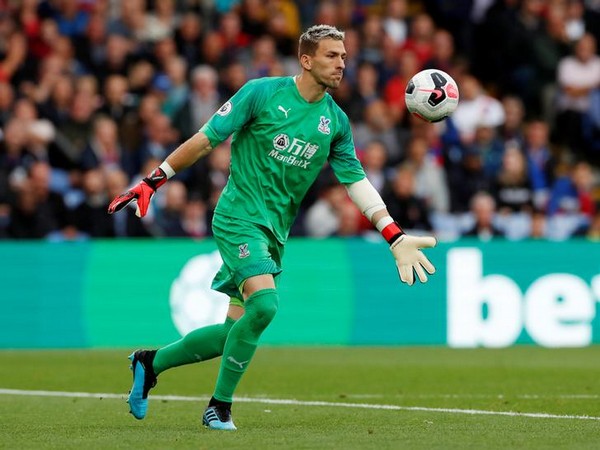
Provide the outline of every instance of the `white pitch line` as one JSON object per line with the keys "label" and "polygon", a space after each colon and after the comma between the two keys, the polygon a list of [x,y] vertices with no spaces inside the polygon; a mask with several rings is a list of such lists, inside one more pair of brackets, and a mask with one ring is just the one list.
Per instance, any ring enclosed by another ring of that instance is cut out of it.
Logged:
{"label": "white pitch line", "polygon": [[555,395],[533,394],[519,394],[515,395],[495,394],[386,394],[345,394],[343,398],[356,399],[399,398],[402,399],[502,399],[506,398],[523,399],[529,400],[534,399],[557,399],[590,400],[596,400],[600,399],[600,395],[596,394],[559,394]]}
{"label": "white pitch line", "polygon": [[[522,417],[548,419],[559,419],[600,421],[600,417],[584,415],[563,415],[544,413],[527,413],[511,411],[498,411],[450,408],[438,408],[414,406],[405,406],[381,404],[349,403],[318,401],[304,401],[292,399],[278,399],[243,397],[236,397],[236,402],[302,406],[320,406],[354,408],[381,410],[410,411],[446,413],[451,414],[483,415],[496,416]],[[0,388],[0,395],[10,395],[52,397],[98,398],[125,399],[126,396],[122,394],[106,393],[72,392],[32,390],[4,389]],[[200,397],[168,395],[152,395],[151,400],[170,401],[183,401],[192,402],[209,400],[209,396]]]}

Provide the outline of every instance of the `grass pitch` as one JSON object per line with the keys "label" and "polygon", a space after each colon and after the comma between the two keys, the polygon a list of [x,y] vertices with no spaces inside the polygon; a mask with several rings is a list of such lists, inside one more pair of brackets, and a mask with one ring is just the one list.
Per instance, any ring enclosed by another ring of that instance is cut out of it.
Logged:
{"label": "grass pitch", "polygon": [[238,391],[239,400],[234,405],[233,414],[238,432],[207,431],[199,422],[216,377],[218,360],[178,368],[161,374],[158,386],[152,391],[148,416],[143,422],[133,419],[124,400],[131,381],[126,350],[54,351],[0,351],[0,449],[12,449],[295,449],[600,449],[600,346],[580,349],[547,349],[524,347],[496,350],[455,350],[443,348],[336,348],[260,348]]}

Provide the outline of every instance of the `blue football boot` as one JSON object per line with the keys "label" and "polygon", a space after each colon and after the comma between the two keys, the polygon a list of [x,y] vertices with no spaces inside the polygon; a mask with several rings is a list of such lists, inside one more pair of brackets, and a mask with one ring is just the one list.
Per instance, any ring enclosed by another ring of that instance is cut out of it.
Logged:
{"label": "blue football boot", "polygon": [[155,350],[137,350],[128,357],[131,362],[130,368],[133,373],[133,384],[127,399],[130,409],[130,413],[137,419],[141,420],[146,416],[148,405],[148,394],[150,389],[156,386],[157,378],[152,367],[152,363],[156,352]]}
{"label": "blue football boot", "polygon": [[230,408],[221,406],[208,406],[204,413],[202,421],[204,426],[210,429],[219,430],[225,430],[232,431],[237,429],[232,420]]}

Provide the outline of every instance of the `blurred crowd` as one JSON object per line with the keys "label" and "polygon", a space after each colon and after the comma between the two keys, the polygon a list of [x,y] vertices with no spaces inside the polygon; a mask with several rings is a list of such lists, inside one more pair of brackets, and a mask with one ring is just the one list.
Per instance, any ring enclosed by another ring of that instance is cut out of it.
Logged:
{"label": "blurred crowd", "polygon": [[[108,202],[159,164],[178,144],[196,132],[222,103],[250,79],[266,76],[284,76],[298,74],[297,41],[302,29],[317,23],[333,24],[346,32],[347,61],[343,84],[331,94],[351,119],[357,153],[372,184],[379,190],[393,216],[405,229],[436,233],[442,240],[462,237],[523,239],[528,238],[564,239],[577,235],[600,240],[600,27],[600,0],[467,0],[463,1],[365,0],[0,0],[0,238],[67,240],[120,237],[209,237],[212,212],[228,177],[230,152],[228,141],[165,185],[154,197],[149,215],[140,221],[132,208],[114,216],[106,213]],[[292,236],[354,236],[373,231],[326,166],[302,205]],[[424,68],[439,68],[452,75],[459,85],[461,99],[455,114],[443,123],[429,124],[406,112],[403,89],[412,75]]]}

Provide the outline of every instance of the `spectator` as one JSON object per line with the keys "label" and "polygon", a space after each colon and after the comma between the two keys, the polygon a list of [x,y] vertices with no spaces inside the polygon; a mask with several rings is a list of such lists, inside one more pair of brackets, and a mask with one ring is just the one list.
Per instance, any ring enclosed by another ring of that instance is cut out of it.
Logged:
{"label": "spectator", "polygon": [[470,203],[470,210],[473,217],[474,223],[472,227],[463,233],[463,236],[470,237],[476,237],[481,240],[487,241],[493,238],[503,236],[503,233],[494,224],[494,218],[496,211],[496,206],[494,198],[488,193],[484,191],[480,191],[474,195]]}
{"label": "spectator", "polygon": [[595,186],[593,174],[591,166],[587,162],[581,161],[573,165],[568,175],[557,178],[552,187],[548,203],[547,214],[551,216],[556,214],[581,215],[590,220],[595,213],[595,204],[593,198],[593,189]]}
{"label": "spectator", "polygon": [[55,6],[57,9],[54,18],[58,26],[58,29],[61,34],[70,38],[78,38],[84,34],[89,20],[89,13],[79,7],[77,0],[63,0],[59,2],[55,2]]}
{"label": "spectator", "polygon": [[[55,126],[60,127],[68,121],[71,107],[75,94],[74,78],[67,75],[60,75],[51,85],[49,95],[42,102],[38,104],[42,116],[50,120]],[[43,99],[34,97],[38,102]]]}
{"label": "spectator", "polygon": [[304,226],[308,236],[321,238],[333,236],[342,236],[355,235],[359,232],[360,216],[360,212],[348,197],[346,190],[342,185],[333,181],[324,186],[321,190],[317,201],[307,209],[304,221]]}
{"label": "spectator", "polygon": [[405,91],[408,83],[414,74],[418,72],[419,68],[417,56],[413,51],[405,50],[400,55],[398,61],[398,65],[396,73],[386,82],[383,88],[383,97],[389,107],[391,116],[395,125],[403,125],[405,116],[407,112],[405,100]]}
{"label": "spectator", "polygon": [[584,236],[589,240],[595,242],[600,242],[600,208],[596,207],[596,211],[594,215],[591,220],[591,222],[587,228],[584,232]]}
{"label": "spectator", "polygon": [[392,179],[388,187],[383,193],[382,198],[388,207],[388,211],[393,214],[402,225],[405,230],[413,230],[428,231],[432,229],[427,208],[425,202],[416,196],[415,185],[415,172],[413,167],[407,163],[397,166]]}
{"label": "spectator", "polygon": [[166,189],[162,197],[163,203],[157,212],[156,217],[156,227],[160,230],[161,236],[172,237],[183,237],[187,235],[183,225],[184,213],[186,208],[187,196],[187,190],[185,186],[181,181],[173,180]]}
{"label": "spectator", "polygon": [[221,105],[222,99],[218,91],[218,74],[214,68],[206,65],[197,66],[192,72],[191,77],[191,92],[188,99],[174,116],[173,123],[180,135],[181,139],[186,139],[193,135],[212,115]]}
{"label": "spectator", "polygon": [[407,157],[406,162],[412,165],[414,170],[415,182],[415,196],[424,201],[429,211],[441,213],[445,213],[449,212],[450,206],[448,186],[445,173],[443,169],[436,160],[435,156],[431,153],[425,138],[414,137],[409,142],[407,148]]}
{"label": "spectator", "polygon": [[242,28],[243,32],[254,39],[267,34],[267,23],[269,12],[267,2],[260,0],[243,0],[242,3],[240,13],[242,24]]}
{"label": "spectator", "polygon": [[352,122],[359,122],[364,121],[364,111],[368,104],[375,100],[379,100],[378,89],[378,73],[376,67],[370,63],[363,63],[358,67],[356,83],[354,86],[350,101],[347,107],[346,112]]}
{"label": "spectator", "polygon": [[475,137],[475,133],[478,126],[483,126],[493,128],[499,127],[503,124],[505,119],[502,104],[496,99],[486,94],[479,81],[473,75],[466,75],[459,81],[461,97],[460,101],[456,110],[451,117],[451,119],[459,134],[460,142],[464,145],[468,145],[472,143]]}
{"label": "spectator", "polygon": [[154,11],[146,15],[143,30],[143,40],[155,42],[172,36],[173,30],[177,29],[180,22],[180,18],[175,7],[175,0],[161,0],[154,3]]}
{"label": "spectator", "polygon": [[102,62],[106,59],[106,48],[108,36],[107,29],[106,17],[100,14],[94,14],[90,16],[84,35],[75,40],[74,44],[76,57],[85,67],[88,72],[93,72],[96,67],[100,66]]}
{"label": "spectator", "polygon": [[143,31],[145,24],[145,19],[146,13],[145,6],[146,0],[130,0],[126,1],[120,2],[119,14],[108,22],[107,31],[109,35],[120,35],[130,39],[141,39],[143,35]]}
{"label": "spectator", "polygon": [[187,82],[187,65],[184,58],[177,56],[173,56],[165,61],[165,75],[168,80],[168,88],[165,100],[163,101],[161,110],[165,114],[172,120],[183,106],[189,96],[189,86]]}
{"label": "spectator", "polygon": [[273,76],[275,71],[279,65],[276,43],[272,37],[265,35],[253,42],[251,46],[251,56],[247,66],[247,74],[249,79],[259,78],[267,76]]}
{"label": "spectator", "polygon": [[383,60],[383,55],[381,50],[384,36],[383,22],[380,16],[376,14],[368,14],[360,28],[360,37],[361,41],[360,60],[363,62],[368,63],[374,66],[379,67]]}
{"label": "spectator", "polygon": [[419,70],[424,67],[425,63],[433,57],[433,40],[435,29],[435,24],[429,15],[425,13],[419,13],[413,17],[409,27],[409,35],[403,46],[401,47],[402,51],[410,50],[414,52],[417,58],[419,65]]}
{"label": "spectator", "polygon": [[540,239],[544,239],[548,237],[548,222],[547,217],[544,211],[538,210],[537,209],[532,212],[531,216],[530,231],[530,238],[538,240]]}
{"label": "spectator", "polygon": [[590,34],[585,34],[575,45],[574,54],[563,58],[558,65],[557,80],[559,88],[556,123],[557,139],[562,142],[567,144],[580,155],[584,153],[582,131],[582,117],[590,109],[590,93],[596,88],[600,87],[600,57],[596,53],[596,39]]}
{"label": "spectator", "polygon": [[504,147],[503,143],[497,134],[497,129],[483,123],[476,127],[473,141],[469,146],[468,151],[473,154],[478,154],[481,159],[483,168],[483,173],[486,178],[492,180],[497,176],[501,165],[504,151]]}
{"label": "spectator", "polygon": [[220,79],[221,83],[220,89],[223,93],[221,98],[228,98],[235,94],[248,80],[245,64],[234,62],[226,67],[224,72]]}
{"label": "spectator", "polygon": [[174,39],[177,49],[177,53],[186,61],[187,67],[193,67],[199,64],[200,60],[200,52],[202,41],[202,32],[203,34],[202,22],[199,16],[193,12],[186,12],[182,17],[179,27],[175,31]]}
{"label": "spectator", "polygon": [[223,48],[223,53],[228,60],[234,60],[241,57],[251,43],[251,38],[242,31],[240,16],[234,12],[227,12],[220,17],[219,24],[217,32]]}
{"label": "spectator", "polygon": [[451,74],[452,74],[454,67],[455,50],[454,49],[454,40],[452,34],[445,30],[441,29],[435,31],[432,40],[433,45],[431,57],[423,64],[423,69],[435,69],[442,70]]}
{"label": "spectator", "polygon": [[3,129],[3,138],[0,142],[0,202],[4,202],[12,198],[15,193],[25,181],[27,168],[35,160],[30,153],[27,144],[27,126],[25,121],[11,117]]}
{"label": "spectator", "polygon": [[3,128],[10,118],[15,97],[14,89],[10,83],[6,82],[0,82],[0,128]]}
{"label": "spectator", "polygon": [[384,143],[378,140],[372,140],[366,144],[362,154],[362,164],[367,178],[378,192],[382,193],[389,181],[389,175],[387,167],[388,158],[387,155],[387,151]]}
{"label": "spectator", "polygon": [[211,235],[212,231],[210,225],[210,221],[208,216],[206,203],[200,199],[196,198],[192,198],[185,204],[185,208],[183,212],[182,227],[187,237],[200,238]]}
{"label": "spectator", "polygon": [[93,71],[99,79],[100,84],[104,85],[105,79],[111,74],[126,76],[132,63],[131,55],[134,47],[131,41],[125,36],[117,34],[110,34],[107,39],[105,57]]}
{"label": "spectator", "polygon": [[199,198],[208,203],[209,208],[213,208],[217,204],[212,202],[214,197],[218,197],[225,185],[229,176],[231,155],[231,151],[228,140],[216,148],[204,159],[190,169],[193,171],[186,181],[191,196]]}
{"label": "spectator", "polygon": [[95,169],[107,170],[120,168],[124,169],[126,173],[133,174],[137,166],[135,162],[131,160],[132,154],[124,150],[118,138],[117,123],[112,119],[105,116],[100,116],[95,119],[93,127],[93,133],[83,152],[81,159],[81,169],[84,171]]}
{"label": "spectator", "polygon": [[6,39],[5,48],[2,59],[0,59],[0,81],[10,81],[14,79],[15,75],[25,61],[27,53],[27,43],[25,35],[18,31],[12,31],[6,36],[1,36]]}
{"label": "spectator", "polygon": [[363,148],[371,141],[377,139],[384,143],[386,149],[389,164],[394,164],[400,161],[403,155],[403,150],[400,146],[398,134],[393,122],[388,112],[388,108],[385,102],[381,98],[370,102],[365,108],[363,112],[363,121],[354,127],[354,133],[355,145],[359,148]]}
{"label": "spectator", "polygon": [[150,117],[145,132],[145,137],[138,151],[140,160],[142,165],[146,164],[149,159],[162,160],[176,148],[178,140],[178,132],[172,127],[168,117],[161,112]]}
{"label": "spectator", "polygon": [[533,191],[529,177],[529,173],[525,156],[515,142],[509,142],[502,157],[502,165],[492,185],[492,192],[496,202],[498,213],[502,214],[521,213],[533,213]]}
{"label": "spectator", "polygon": [[238,55],[229,53],[226,51],[225,44],[219,33],[216,31],[209,31],[204,38],[201,47],[201,57],[200,61],[202,65],[211,66],[213,69],[220,70],[228,64],[239,59]]}
{"label": "spectator", "polygon": [[61,196],[50,191],[51,167],[47,162],[35,162],[29,167],[27,177],[18,189],[16,202],[12,211],[12,215],[8,230],[10,237],[20,239],[31,239],[48,237],[53,232],[61,232],[66,226],[67,209]]}
{"label": "spectator", "polygon": [[132,96],[135,104],[139,104],[143,96],[149,93],[151,84],[155,77],[156,70],[152,64],[148,61],[141,60],[132,63],[127,72],[127,77],[129,89],[129,92]]}
{"label": "spectator", "polygon": [[296,58],[297,46],[297,42],[301,29],[299,11],[295,1],[289,0],[269,0],[267,3],[268,10],[267,31],[266,35],[270,35],[274,40],[276,44],[278,53],[283,56],[291,59],[295,64]]}
{"label": "spectator", "polygon": [[104,172],[100,168],[96,168],[87,171],[83,176],[82,183],[82,189],[84,194],[83,201],[68,213],[68,220],[70,225],[74,227],[77,231],[87,237],[94,238],[106,238],[115,236],[112,218],[105,213],[109,203],[106,188],[106,181]]}
{"label": "spectator", "polygon": [[61,151],[68,161],[69,167],[75,167],[79,165],[81,160],[82,154],[92,132],[95,109],[94,99],[84,94],[76,94],[71,104],[68,117],[57,131],[56,141]]}
{"label": "spectator", "polygon": [[582,120],[583,128],[582,132],[583,144],[587,152],[588,159],[596,165],[596,168],[600,162],[600,87],[591,92],[590,97],[590,108],[583,116]]}
{"label": "spectator", "polygon": [[485,175],[483,158],[481,152],[474,148],[469,148],[462,157],[459,164],[451,167],[448,173],[448,182],[449,186],[451,211],[457,213],[461,213],[469,210],[469,205],[472,197],[479,191],[489,191],[491,180]]}
{"label": "spectator", "polygon": [[501,99],[504,112],[505,121],[499,128],[499,137],[505,142],[514,141],[523,147],[524,143],[524,126],[525,110],[524,105],[520,98],[516,96],[508,95]]}
{"label": "spectator", "polygon": [[408,9],[408,2],[405,0],[391,0],[386,2],[383,23],[383,28],[385,32],[396,46],[400,46],[404,44],[408,34],[408,23],[407,19]]}
{"label": "spectator", "polygon": [[525,146],[524,150],[526,155],[530,178],[534,194],[534,207],[545,210],[550,188],[554,181],[557,161],[552,151],[549,146],[549,128],[548,124],[542,121],[536,120],[527,123],[525,129]]}

